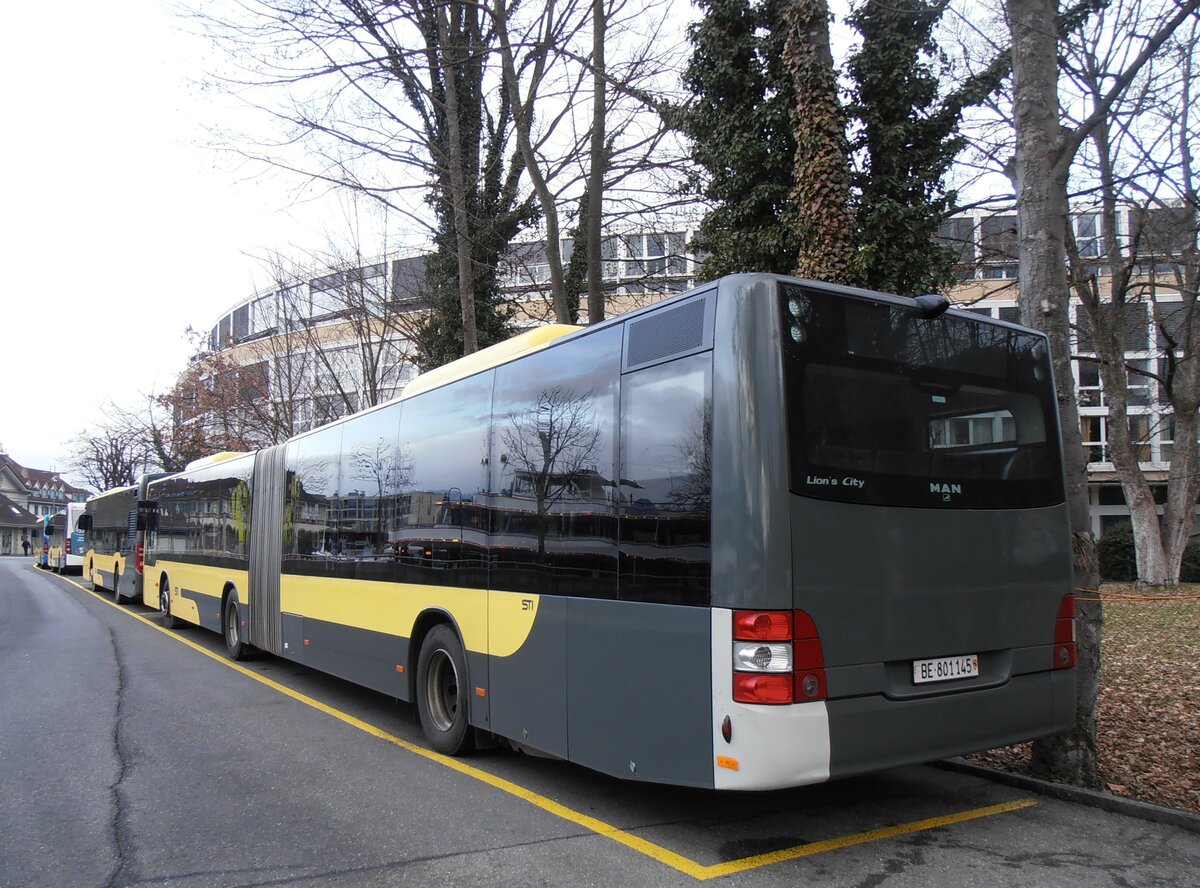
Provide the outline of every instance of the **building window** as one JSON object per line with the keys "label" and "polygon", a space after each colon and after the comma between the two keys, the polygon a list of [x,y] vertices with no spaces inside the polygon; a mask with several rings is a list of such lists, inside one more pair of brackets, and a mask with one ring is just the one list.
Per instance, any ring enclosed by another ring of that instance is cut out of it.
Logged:
{"label": "building window", "polygon": [[1075,217],[1075,230],[1076,248],[1079,255],[1085,257],[1098,257],[1101,251],[1100,224],[1100,216],[1096,213],[1082,213]]}

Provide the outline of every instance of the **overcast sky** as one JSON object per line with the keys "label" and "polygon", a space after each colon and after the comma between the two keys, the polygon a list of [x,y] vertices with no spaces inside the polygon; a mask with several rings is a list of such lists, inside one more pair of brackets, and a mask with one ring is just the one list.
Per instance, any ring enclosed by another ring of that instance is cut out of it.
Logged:
{"label": "overcast sky", "polygon": [[191,348],[183,333],[188,326],[209,329],[223,311],[269,282],[259,258],[269,251],[293,252],[324,247],[343,212],[334,200],[296,202],[297,182],[280,177],[253,177],[210,149],[206,126],[229,115],[220,98],[194,85],[215,57],[207,42],[188,35],[160,0],[125,0],[112,4],[66,0],[52,8],[26,2],[9,5],[0,42],[0,69],[4,85],[2,253],[4,322],[0,332],[0,445],[17,461],[29,467],[62,469],[75,433],[94,425],[107,398],[132,407],[143,392],[165,390],[184,367]]}

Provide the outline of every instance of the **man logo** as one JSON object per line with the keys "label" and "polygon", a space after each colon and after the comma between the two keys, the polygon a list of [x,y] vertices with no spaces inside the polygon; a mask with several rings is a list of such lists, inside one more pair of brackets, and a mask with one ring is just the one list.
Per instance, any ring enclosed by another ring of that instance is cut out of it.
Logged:
{"label": "man logo", "polygon": [[952,495],[958,495],[962,493],[961,485],[956,483],[948,483],[930,482],[930,492],[937,493],[941,493],[943,502],[949,502]]}

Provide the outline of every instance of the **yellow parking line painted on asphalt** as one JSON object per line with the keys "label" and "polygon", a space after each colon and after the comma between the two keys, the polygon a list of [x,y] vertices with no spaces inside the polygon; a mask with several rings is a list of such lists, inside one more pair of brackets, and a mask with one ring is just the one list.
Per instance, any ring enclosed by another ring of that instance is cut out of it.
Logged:
{"label": "yellow parking line painted on asphalt", "polygon": [[1034,799],[1025,799],[820,841],[712,865],[701,864],[661,846],[568,807],[519,785],[450,757],[423,748],[244,667],[134,612],[122,607],[73,580],[59,577],[102,602],[224,666],[359,730],[523,800],[551,814],[625,846],[658,862],[699,880],[707,880],[813,855],[1028,808],[1039,804]]}

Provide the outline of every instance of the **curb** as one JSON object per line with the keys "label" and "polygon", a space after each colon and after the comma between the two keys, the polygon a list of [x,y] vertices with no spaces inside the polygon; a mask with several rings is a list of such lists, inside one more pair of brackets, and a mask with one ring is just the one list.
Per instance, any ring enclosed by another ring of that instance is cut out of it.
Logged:
{"label": "curb", "polygon": [[1002,771],[970,763],[961,758],[953,758],[932,763],[937,767],[1020,788],[1060,800],[1088,806],[1148,821],[1174,826],[1200,835],[1200,815],[1181,810],[1101,792],[1047,781],[1032,777]]}

